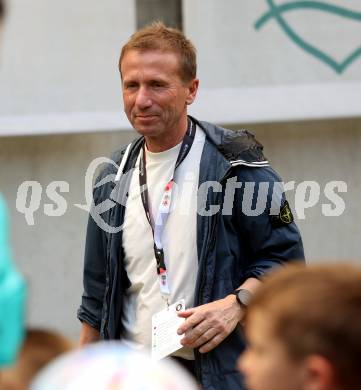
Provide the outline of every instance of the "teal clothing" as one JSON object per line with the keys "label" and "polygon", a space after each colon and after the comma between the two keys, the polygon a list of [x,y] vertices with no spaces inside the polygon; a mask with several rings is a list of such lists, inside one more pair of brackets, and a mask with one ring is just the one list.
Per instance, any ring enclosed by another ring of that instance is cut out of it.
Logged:
{"label": "teal clothing", "polygon": [[16,270],[12,262],[12,258],[8,240],[8,219],[5,201],[0,194],[0,369],[5,366],[13,364],[15,362],[18,351],[23,341],[24,333],[24,310],[26,294],[26,287],[22,276]]}

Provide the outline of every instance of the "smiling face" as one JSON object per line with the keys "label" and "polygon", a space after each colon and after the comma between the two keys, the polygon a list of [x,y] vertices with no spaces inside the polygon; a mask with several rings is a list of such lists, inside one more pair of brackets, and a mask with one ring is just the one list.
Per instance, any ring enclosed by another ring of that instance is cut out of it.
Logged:
{"label": "smiling face", "polygon": [[129,50],[122,59],[121,68],[123,95],[125,113],[134,128],[146,138],[147,145],[150,150],[155,152],[171,148],[181,141],[187,128],[187,105],[194,101],[199,83],[197,78],[185,83],[180,77],[179,64],[179,58],[175,53],[158,51],[145,51]]}
{"label": "smiling face", "polygon": [[240,370],[244,375],[247,389],[252,390],[301,390],[305,389],[304,384],[305,372],[304,367],[302,362],[296,362],[290,358],[283,343],[274,336],[270,328],[270,322],[266,315],[258,311],[253,311],[250,315],[247,321],[246,333],[249,344],[247,349],[240,358],[238,362],[238,366]]}

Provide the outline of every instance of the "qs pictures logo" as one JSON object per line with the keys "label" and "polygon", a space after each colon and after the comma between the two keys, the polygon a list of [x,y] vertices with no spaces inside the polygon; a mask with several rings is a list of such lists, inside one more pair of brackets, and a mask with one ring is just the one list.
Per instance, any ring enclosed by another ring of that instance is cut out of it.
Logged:
{"label": "qs pictures logo", "polygon": [[[358,35],[360,39],[359,45],[340,60],[338,60],[324,50],[311,43],[307,40],[301,37],[290,25],[286,18],[287,14],[295,13],[302,10],[309,10],[320,13],[326,13],[350,21],[361,23],[361,12],[358,12],[331,4],[329,2],[313,1],[297,1],[287,2],[277,6],[273,0],[266,0],[270,9],[255,22],[255,29],[260,30],[263,26],[272,21],[277,23],[279,26],[292,41],[307,53],[333,69],[336,73],[341,74],[355,61],[361,56],[361,35]],[[319,27],[322,27],[321,22]]]}

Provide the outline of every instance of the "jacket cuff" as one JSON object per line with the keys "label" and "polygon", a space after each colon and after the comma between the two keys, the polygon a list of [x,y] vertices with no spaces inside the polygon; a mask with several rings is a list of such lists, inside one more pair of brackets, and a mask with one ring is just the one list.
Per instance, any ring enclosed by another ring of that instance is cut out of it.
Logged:
{"label": "jacket cuff", "polygon": [[99,331],[100,333],[101,323],[100,321],[99,321],[85,309],[84,309],[83,305],[82,307],[81,305],[77,312],[77,318],[82,322],[84,322],[91,326],[93,328]]}

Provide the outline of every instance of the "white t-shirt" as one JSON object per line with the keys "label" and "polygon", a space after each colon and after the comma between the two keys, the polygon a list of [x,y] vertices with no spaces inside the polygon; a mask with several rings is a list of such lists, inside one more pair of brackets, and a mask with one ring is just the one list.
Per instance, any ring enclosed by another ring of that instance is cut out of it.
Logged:
{"label": "white t-shirt", "polygon": [[[131,286],[126,292],[124,299],[124,316],[122,320],[125,328],[127,339],[142,345],[147,348],[151,349],[151,319],[153,314],[166,308],[166,303],[161,293],[156,268],[156,260],[154,255],[152,230],[146,217],[140,195],[139,178],[139,155],[131,180],[125,214],[123,230],[123,245],[125,256],[125,267]],[[170,288],[170,305],[180,299],[185,299],[186,308],[193,307],[194,295],[198,266],[196,229],[197,225],[197,197],[199,170],[200,161],[205,139],[205,133],[197,126],[195,138],[190,151],[175,173],[175,183],[172,194],[171,212],[163,232],[162,241]],[[172,176],[181,143],[166,151],[158,153],[153,153],[146,150],[146,159],[147,181],[151,216],[155,219],[165,186]],[[173,354],[188,359],[194,359],[193,350],[185,347]]]}

